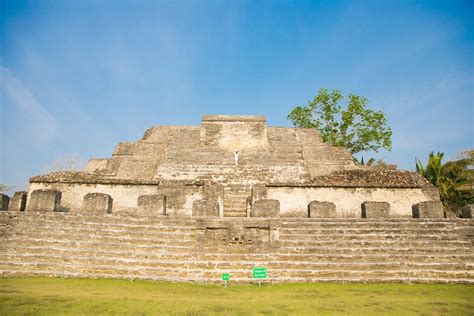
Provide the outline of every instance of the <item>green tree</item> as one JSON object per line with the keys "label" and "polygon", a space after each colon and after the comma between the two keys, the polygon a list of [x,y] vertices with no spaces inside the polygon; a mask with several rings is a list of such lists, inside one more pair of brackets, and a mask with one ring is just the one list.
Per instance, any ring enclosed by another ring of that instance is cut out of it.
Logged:
{"label": "green tree", "polygon": [[309,102],[307,106],[297,106],[289,113],[288,118],[292,121],[294,126],[306,128],[315,128],[319,130],[324,141],[332,144],[338,146],[346,147],[353,155],[360,152],[367,151],[373,151],[377,152],[381,147],[391,151],[391,141],[392,131],[387,125],[387,120],[384,113],[366,108],[369,102],[367,98],[353,94],[349,94],[347,105],[344,109],[340,103],[344,98],[340,91],[335,89],[330,92],[326,89],[320,89],[319,93]]}

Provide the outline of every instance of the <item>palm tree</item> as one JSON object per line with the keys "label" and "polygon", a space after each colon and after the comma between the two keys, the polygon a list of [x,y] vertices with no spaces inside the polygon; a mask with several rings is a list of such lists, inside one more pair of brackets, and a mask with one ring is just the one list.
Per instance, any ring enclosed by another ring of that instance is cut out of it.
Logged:
{"label": "palm tree", "polygon": [[439,188],[441,200],[446,208],[458,213],[461,207],[465,205],[474,203],[474,192],[473,188],[474,180],[474,150],[469,150],[462,153],[457,160],[449,161],[442,165],[443,152],[438,152],[435,156],[434,152],[430,152],[427,164],[423,165],[419,159],[416,159],[416,170],[431,183]]}
{"label": "palm tree", "polygon": [[442,163],[441,162],[444,155],[444,152],[439,152],[435,155],[433,151],[430,151],[428,161],[425,167],[422,162],[418,159],[416,159],[416,170],[423,176],[431,183],[436,186],[438,186],[438,183],[441,176]]}

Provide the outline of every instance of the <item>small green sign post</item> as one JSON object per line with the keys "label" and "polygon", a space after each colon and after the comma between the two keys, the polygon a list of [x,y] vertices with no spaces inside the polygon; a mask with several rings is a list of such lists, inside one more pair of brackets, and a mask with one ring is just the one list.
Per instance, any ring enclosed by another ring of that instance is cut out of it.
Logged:
{"label": "small green sign post", "polygon": [[222,276],[222,280],[224,281],[224,285],[225,287],[227,286],[227,282],[230,281],[230,273],[223,273]]}
{"label": "small green sign post", "polygon": [[266,267],[254,267],[252,270],[252,275],[254,279],[258,279],[259,284],[259,288],[261,285],[261,279],[263,279],[267,278],[267,272]]}

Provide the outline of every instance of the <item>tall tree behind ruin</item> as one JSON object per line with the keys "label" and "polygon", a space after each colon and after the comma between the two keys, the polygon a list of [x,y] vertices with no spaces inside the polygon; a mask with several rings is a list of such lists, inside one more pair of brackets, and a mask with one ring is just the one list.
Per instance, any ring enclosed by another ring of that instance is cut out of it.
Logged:
{"label": "tall tree behind ruin", "polygon": [[85,162],[83,158],[78,154],[67,154],[62,156],[61,156],[56,159],[49,164],[44,167],[44,171],[47,172],[74,171],[80,171],[85,167]]}
{"label": "tall tree behind ruin", "polygon": [[335,89],[330,92],[323,87],[319,92],[307,106],[297,106],[289,113],[288,117],[293,123],[294,127],[313,128],[318,129],[324,141],[337,146],[345,147],[353,155],[360,152],[371,151],[377,152],[382,148],[391,150],[392,141],[391,140],[392,133],[391,129],[387,124],[387,120],[384,113],[366,108],[369,102],[368,98],[352,94],[348,94],[348,99],[347,106],[343,108],[340,103],[344,98],[340,91]]}

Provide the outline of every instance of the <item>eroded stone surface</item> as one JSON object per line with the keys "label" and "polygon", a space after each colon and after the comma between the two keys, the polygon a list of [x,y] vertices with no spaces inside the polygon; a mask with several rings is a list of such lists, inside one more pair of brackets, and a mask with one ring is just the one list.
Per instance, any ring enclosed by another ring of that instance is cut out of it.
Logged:
{"label": "eroded stone surface", "polygon": [[280,206],[280,202],[277,200],[273,200],[270,199],[266,200],[259,200],[255,201],[251,214],[251,217],[263,217],[274,218],[279,217]]}
{"label": "eroded stone surface", "polygon": [[218,217],[219,215],[219,204],[217,200],[199,199],[201,200],[196,200],[193,202],[192,211],[192,216],[195,217]]}
{"label": "eroded stone surface", "polygon": [[152,195],[143,195],[138,197],[138,200],[137,205],[140,211],[151,212],[159,214],[166,215],[166,209],[167,199],[165,195],[161,194],[154,194]]}
{"label": "eroded stone surface", "polygon": [[88,212],[97,212],[112,213],[112,208],[113,200],[110,195],[101,193],[89,193],[84,196],[82,208]]}
{"label": "eroded stone surface", "polygon": [[337,217],[336,210],[336,206],[334,203],[325,201],[311,201],[308,206],[308,217],[313,218],[335,218]]}
{"label": "eroded stone surface", "polygon": [[439,201],[424,201],[426,202],[421,202],[414,205],[413,204],[412,210],[413,214],[413,218],[444,218],[444,211],[442,203]]}
{"label": "eroded stone surface", "polygon": [[390,204],[386,202],[374,201],[365,201],[365,202],[361,204],[361,217],[364,218],[389,218],[390,216]]}
{"label": "eroded stone surface", "polygon": [[8,210],[9,203],[10,201],[10,197],[8,195],[4,194],[0,194],[0,210]]}
{"label": "eroded stone surface", "polygon": [[21,191],[17,192],[16,191],[10,201],[10,203],[8,209],[10,211],[25,211],[26,207],[27,197],[27,192]]}
{"label": "eroded stone surface", "polygon": [[61,199],[62,195],[60,191],[54,190],[34,190],[31,194],[28,205],[28,211],[33,211],[50,212],[61,211]]}

